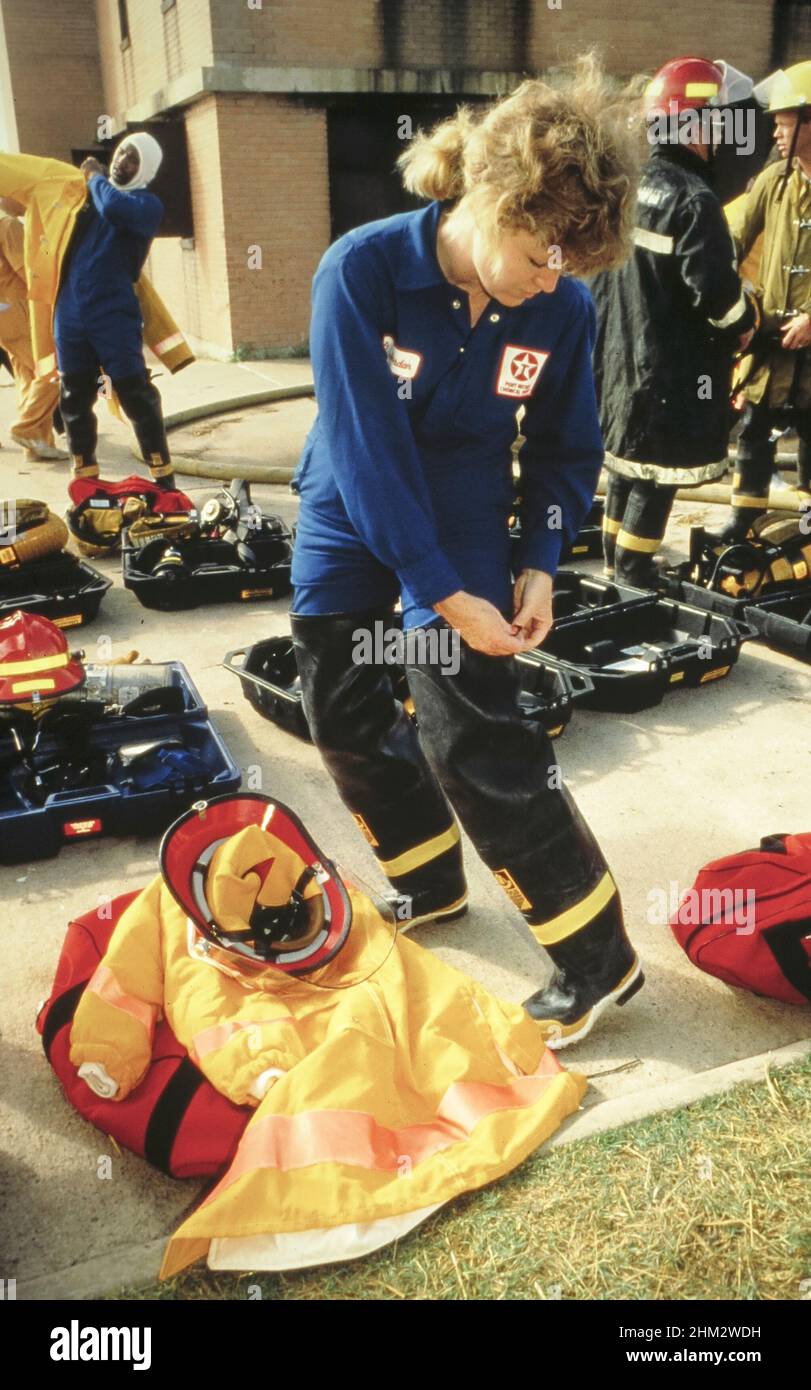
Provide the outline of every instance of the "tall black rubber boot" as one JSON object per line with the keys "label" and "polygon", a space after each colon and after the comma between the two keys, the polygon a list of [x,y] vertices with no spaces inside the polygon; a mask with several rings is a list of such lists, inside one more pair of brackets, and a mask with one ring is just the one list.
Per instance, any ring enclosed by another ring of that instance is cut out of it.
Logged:
{"label": "tall black rubber boot", "polygon": [[663,486],[647,480],[637,480],[633,484],[628,497],[621,525],[616,537],[615,564],[615,576],[617,580],[641,587],[657,587],[659,573],[653,559],[663,540],[677,490],[675,486]]}
{"label": "tall black rubber boot", "polygon": [[95,478],[100,474],[96,454],[98,432],[95,407],[98,396],[98,374],[94,372],[60,374],[60,410],[68,447],[72,458],[72,474],[74,478]]}
{"label": "tall black rubber boot", "polygon": [[373,632],[377,622],[381,633],[394,627],[391,607],[383,606],[357,613],[311,617],[291,615],[292,634],[301,683],[304,709],[313,739],[341,795],[391,883],[395,910],[404,928],[438,917],[449,921],[466,911],[467,897],[459,829],[451,809],[426,760],[413,723],[394,694],[390,666],[358,662],[359,634]]}
{"label": "tall black rubber boot", "polygon": [[771,418],[768,407],[747,403],[744,410],[743,421],[737,444],[737,462],[733,478],[730,518],[718,538],[727,543],[734,543],[746,539],[753,522],[768,510],[770,483],[774,467],[775,445],[771,440]]}
{"label": "tall black rubber boot", "polygon": [[[620,925],[620,932],[602,940],[603,968],[599,981],[609,995],[628,970],[628,953],[637,961],[622,929],[619,893],[597,842],[563,783],[550,740],[544,730],[521,719],[518,703],[520,673],[513,659],[486,656],[458,643],[459,670],[453,675],[438,662],[407,655],[407,672],[426,755],[476,849],[512,902],[518,907],[537,942],[552,953],[559,943],[571,940],[574,960],[584,983],[580,989],[552,999],[554,1010],[543,1017],[547,1037],[558,1047],[585,1036],[594,1017],[591,953],[585,929],[607,915]],[[584,947],[583,960],[577,965],[578,944]]]}
{"label": "tall black rubber boot", "polygon": [[145,370],[142,374],[113,380],[112,384],[124,411],[132,423],[144,461],[149,465],[153,480],[162,490],[174,490],[176,485],[163,417],[160,394]]}
{"label": "tall black rubber boot", "polygon": [[606,577],[613,578],[615,574],[615,556],[617,536],[621,528],[625,510],[632,486],[632,481],[616,474],[609,474],[606,490],[602,528],[604,571]]}
{"label": "tall black rubber boot", "polygon": [[593,920],[584,927],[555,943],[548,942],[546,949],[556,968],[548,984],[525,1001],[524,1008],[546,1029],[548,1046],[557,1050],[578,1042],[588,1034],[599,1017],[611,1003],[624,1004],[645,984],[641,965],[625,932],[620,898],[616,893]]}

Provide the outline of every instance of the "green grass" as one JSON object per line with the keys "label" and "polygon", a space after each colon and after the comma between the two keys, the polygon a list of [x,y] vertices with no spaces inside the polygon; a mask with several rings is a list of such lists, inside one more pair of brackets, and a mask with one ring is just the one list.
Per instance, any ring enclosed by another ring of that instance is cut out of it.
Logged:
{"label": "green grass", "polygon": [[174,1280],[122,1297],[196,1300],[256,1297],[257,1284],[264,1299],[507,1299],[648,1300],[653,1299],[798,1300],[811,1294],[811,1057],[800,1064],[689,1106],[533,1157],[506,1180],[453,1202],[397,1245],[358,1262],[280,1275],[215,1275],[200,1265]]}

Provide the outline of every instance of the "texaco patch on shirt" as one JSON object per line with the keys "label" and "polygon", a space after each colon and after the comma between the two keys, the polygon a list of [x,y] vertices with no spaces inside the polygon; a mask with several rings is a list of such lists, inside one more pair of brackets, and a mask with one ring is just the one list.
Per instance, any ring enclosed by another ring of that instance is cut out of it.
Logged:
{"label": "texaco patch on shirt", "polygon": [[524,398],[531,395],[541,371],[550,353],[508,344],[504,349],[500,365],[496,387],[497,394],[513,398]]}
{"label": "texaco patch on shirt", "polygon": [[390,334],[383,337],[383,345],[390,369],[395,376],[401,379],[413,379],[417,374],[422,363],[422,354],[417,352],[399,348]]}

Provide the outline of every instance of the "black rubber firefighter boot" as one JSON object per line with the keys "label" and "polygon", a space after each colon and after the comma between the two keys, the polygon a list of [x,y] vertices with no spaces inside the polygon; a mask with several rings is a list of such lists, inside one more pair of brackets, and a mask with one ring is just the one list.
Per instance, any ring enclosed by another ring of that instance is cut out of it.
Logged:
{"label": "black rubber firefighter boot", "polygon": [[[429,760],[477,851],[511,901],[519,909],[537,942],[546,948],[570,938],[574,974],[567,995],[553,995],[554,1009],[541,1014],[550,1046],[564,1046],[585,1036],[599,1014],[600,988],[609,1003],[621,983],[624,994],[635,975],[641,985],[641,970],[622,930],[618,891],[596,840],[563,783],[551,743],[542,725],[523,720],[519,707],[520,671],[516,661],[481,654],[459,642],[457,671],[407,652],[407,674],[420,723],[420,737]],[[584,928],[602,917],[616,925],[615,935],[599,939],[605,962],[598,976]]]}
{"label": "black rubber firefighter boot", "polygon": [[620,529],[616,537],[615,562],[615,576],[617,580],[641,587],[657,587],[659,582],[659,569],[652,560],[663,540],[676,492],[674,486],[660,486],[647,480],[636,480],[630,491]]}
{"label": "black rubber firefighter boot", "polygon": [[615,474],[609,474],[606,490],[602,528],[602,536],[604,567],[603,572],[606,578],[615,578],[615,556],[617,536],[622,526],[622,521],[632,485],[632,481]]}
{"label": "black rubber firefighter boot", "polygon": [[149,465],[153,481],[163,490],[175,490],[176,485],[163,418],[160,395],[146,370],[142,374],[113,380],[112,384],[123,410],[132,423],[144,461]]}
{"label": "black rubber firefighter boot", "polygon": [[581,1040],[590,1032],[595,1022],[610,1004],[624,1005],[642,986],[645,980],[640,963],[625,932],[619,895],[615,890],[608,901],[588,923],[554,940],[556,933],[566,931],[565,913],[555,922],[534,929],[539,940],[546,936],[545,948],[556,968],[548,984],[525,1001],[524,1008],[546,1029],[548,1047],[558,1050]]}
{"label": "black rubber firefighter boot", "polygon": [[396,630],[391,608],[381,607],[361,612],[314,617],[290,616],[305,713],[311,735],[346,804],[393,888],[388,900],[403,930],[429,920],[451,920],[463,916],[468,907],[459,828],[451,809],[422,752],[415,726],[394,695],[390,667],[381,661],[384,633]]}
{"label": "black rubber firefighter boot", "polygon": [[775,446],[771,438],[771,420],[767,409],[747,403],[737,446],[737,463],[733,477],[730,518],[716,539],[729,545],[745,540],[754,521],[768,510],[770,483],[774,466]]}
{"label": "black rubber firefighter boot", "polygon": [[98,396],[98,376],[96,372],[70,374],[60,374],[60,410],[72,463],[72,477],[77,478],[94,478],[99,476],[99,466],[96,459],[97,433],[97,422],[94,409]]}

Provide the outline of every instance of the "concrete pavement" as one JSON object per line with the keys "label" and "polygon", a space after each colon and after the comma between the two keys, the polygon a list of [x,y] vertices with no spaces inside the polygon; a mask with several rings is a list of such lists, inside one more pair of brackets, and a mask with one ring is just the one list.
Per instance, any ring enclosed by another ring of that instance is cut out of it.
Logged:
{"label": "concrete pavement", "polygon": [[[810,668],[750,643],[730,677],[698,691],[674,691],[659,708],[626,717],[579,711],[557,746],[565,777],[603,845],[624,896],[629,927],[644,959],[649,984],[625,1009],[613,1011],[587,1041],[561,1057],[591,1078],[587,1107],[635,1096],[645,1109],[656,1108],[656,1091],[754,1056],[800,1042],[811,1034],[810,1013],[733,991],[694,970],[677,947],[666,924],[651,919],[652,891],[688,888],[702,863],[757,843],[767,832],[810,829],[807,792],[811,759]],[[3,1011],[0,1041],[0,1123],[6,1155],[0,1180],[0,1277],[18,1279],[18,1297],[80,1297],[151,1275],[149,1260],[197,1195],[197,1184],[172,1182],[114,1146],[69,1109],[44,1058],[34,1024],[37,1001],[48,993],[67,920],[95,906],[99,896],[142,886],[156,871],[157,840],[146,827],[139,838],[74,844],[54,860],[0,869]],[[117,561],[95,561],[115,582],[95,623],[70,635],[92,657],[103,638],[119,653],[136,646],[145,658],[184,660],[240,767],[297,810],[320,843],[371,883],[381,883],[374,859],[339,801],[315,751],[262,720],[242,697],[238,681],[219,665],[226,649],[286,630],[286,602],[212,606],[187,614],[157,614],[142,608],[121,584]],[[460,925],[422,928],[419,941],[510,1000],[521,1000],[544,979],[548,967],[489,874],[469,851],[472,912]],[[175,451],[240,463],[294,461],[314,412],[307,401],[241,409],[213,421],[193,422],[171,436]],[[239,364],[197,363],[174,378],[159,379],[168,415],[189,404],[262,389],[261,377],[281,384],[308,379],[307,362]],[[37,496],[64,508],[66,465],[27,464],[8,439],[14,392],[0,388],[0,496]],[[119,477],[135,470],[129,431],[100,410],[101,456],[105,475]],[[667,537],[672,554],[685,552],[689,521],[714,516],[711,508],[679,504]],[[253,495],[267,509],[293,520],[297,502],[286,488],[263,485]],[[112,1179],[98,1177],[101,1155],[112,1156]],[[213,486],[194,483],[186,489],[198,499]]]}

